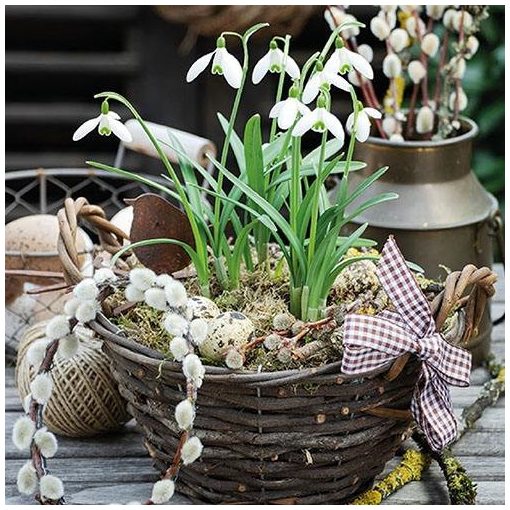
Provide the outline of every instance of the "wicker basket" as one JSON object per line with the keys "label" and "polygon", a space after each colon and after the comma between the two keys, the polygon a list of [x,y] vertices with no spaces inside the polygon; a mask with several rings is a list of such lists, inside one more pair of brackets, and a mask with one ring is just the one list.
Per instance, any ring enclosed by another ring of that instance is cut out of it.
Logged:
{"label": "wicker basket", "polygon": [[[409,406],[421,366],[414,357],[404,356],[396,361],[388,371],[366,374],[363,378],[347,377],[340,372],[340,361],[314,368],[263,373],[248,371],[234,372],[225,368],[207,366],[205,378],[198,397],[194,432],[205,445],[201,460],[181,469],[177,489],[190,497],[215,503],[345,503],[366,489],[402,443],[411,424]],[[175,406],[182,398],[184,380],[180,364],[164,360],[161,354],[139,344],[108,321],[105,316],[100,315],[90,326],[104,339],[104,350],[111,359],[113,373],[122,394],[128,402],[128,410],[144,430],[146,446],[158,469],[162,471],[171,463],[179,442],[179,433],[173,418]],[[465,307],[465,328],[455,336],[464,340],[475,331],[487,298],[494,293],[495,275],[488,269],[477,270],[472,265],[449,276],[444,289],[431,304],[439,327],[455,307]],[[83,199],[78,199],[74,208],[70,202],[65,209],[69,224],[74,225],[83,210],[91,211]],[[62,252],[65,270],[70,281],[76,273],[70,266],[65,240],[71,238],[65,230],[58,247]],[[94,222],[99,226],[109,231],[106,223]],[[468,287],[471,293],[462,297]]]}

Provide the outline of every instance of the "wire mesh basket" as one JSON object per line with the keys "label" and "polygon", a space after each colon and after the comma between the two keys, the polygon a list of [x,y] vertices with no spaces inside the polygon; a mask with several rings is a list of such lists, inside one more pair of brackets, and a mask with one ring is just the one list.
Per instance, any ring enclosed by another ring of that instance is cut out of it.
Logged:
{"label": "wire mesh basket", "polygon": [[[40,214],[55,215],[64,204],[66,198],[77,196],[86,196],[92,203],[99,204],[109,218],[125,206],[124,199],[133,198],[144,192],[154,191],[145,185],[100,170],[80,168],[44,169],[37,169],[14,171],[6,174],[5,190],[6,210],[6,223],[29,215]],[[35,295],[38,288],[63,282],[57,273],[60,269],[59,257],[56,251],[6,251],[6,269],[25,269],[30,266],[29,261],[37,260],[45,266],[53,267],[52,261],[57,261],[57,271],[53,276],[49,274],[43,278],[28,276],[6,276],[5,345],[6,359],[12,362],[16,358],[19,341],[27,327],[61,312],[66,298],[65,290],[60,289]],[[97,240],[93,230],[86,230],[86,238],[92,241],[84,245],[82,253],[86,259],[82,268],[85,273],[92,271],[94,246]],[[151,180],[159,180],[159,177],[151,176]]]}

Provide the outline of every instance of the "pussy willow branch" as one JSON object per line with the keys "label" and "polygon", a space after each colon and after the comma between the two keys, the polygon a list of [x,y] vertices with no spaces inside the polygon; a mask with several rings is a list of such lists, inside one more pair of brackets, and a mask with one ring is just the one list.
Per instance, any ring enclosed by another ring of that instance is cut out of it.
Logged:
{"label": "pussy willow branch", "polygon": [[436,79],[435,83],[434,100],[436,112],[439,108],[439,104],[441,93],[441,80],[443,71],[446,61],[448,53],[449,34],[449,30],[445,26],[445,29],[441,45],[439,63],[436,72]]}
{"label": "pussy willow branch", "polygon": [[[461,84],[461,80],[456,73],[455,84],[455,94],[454,109],[454,113],[453,120],[458,122],[459,112],[459,100]],[[460,19],[459,34],[458,40],[459,48],[462,48],[464,44],[464,19],[465,9],[462,7]]]}

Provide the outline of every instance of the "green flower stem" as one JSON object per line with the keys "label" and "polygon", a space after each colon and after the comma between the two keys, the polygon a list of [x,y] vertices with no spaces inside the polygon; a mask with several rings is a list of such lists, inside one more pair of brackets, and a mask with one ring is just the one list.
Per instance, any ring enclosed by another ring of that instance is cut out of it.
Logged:
{"label": "green flower stem", "polygon": [[325,158],[325,153],[327,138],[327,131],[324,131],[322,135],[321,146],[317,176],[317,184],[315,188],[312,206],[308,253],[308,265],[310,265],[313,259],[315,249],[317,233],[317,228],[319,208],[319,202],[321,186],[318,185],[318,181],[321,175],[323,169]]}
{"label": "green flower stem", "polygon": [[[282,98],[283,89],[285,78],[286,71],[285,68],[288,55],[289,51],[290,41],[290,37],[288,34],[285,38],[284,49],[284,55],[282,67],[279,78],[276,96],[275,103],[276,104],[280,102]],[[276,134],[277,122],[276,116],[272,121],[270,135],[270,143],[274,140]]]}
{"label": "green flower stem", "polygon": [[199,267],[195,267],[199,278],[201,287],[207,287],[207,294],[209,293],[208,286],[209,277],[208,266],[207,246],[203,241],[202,236],[191,206],[188,200],[185,189],[180,182],[176,173],[168,158],[159,143],[132,104],[120,94],[113,92],[104,92],[93,96],[96,98],[104,98],[116,100],[127,107],[135,118],[139,123],[153,145],[174,184],[180,200],[190,223],[195,243],[195,248],[199,258]]}

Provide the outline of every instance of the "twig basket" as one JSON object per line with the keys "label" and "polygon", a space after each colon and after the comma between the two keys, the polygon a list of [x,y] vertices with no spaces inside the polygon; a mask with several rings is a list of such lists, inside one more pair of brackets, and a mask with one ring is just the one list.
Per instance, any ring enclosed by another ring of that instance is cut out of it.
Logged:
{"label": "twig basket", "polygon": [[[411,424],[409,407],[420,370],[420,361],[407,355],[398,359],[391,368],[366,374],[361,378],[341,374],[340,360],[320,367],[271,372],[233,371],[223,367],[206,366],[206,375],[198,397],[194,431],[205,446],[200,461],[182,468],[177,482],[180,492],[198,500],[216,503],[297,503],[301,504],[346,503],[370,485],[403,441]],[[102,313],[90,326],[104,341],[103,349],[111,359],[112,371],[121,393],[128,403],[128,411],[135,418],[145,434],[145,444],[158,469],[164,471],[171,462],[179,444],[180,433],[174,420],[174,406],[181,401],[185,381],[180,364],[164,360],[162,354],[139,344],[111,323]],[[463,320],[455,335],[458,341],[464,341],[475,332],[487,297],[494,293],[495,276],[489,269],[467,266],[463,271],[450,274],[443,290],[430,304],[439,328],[452,311],[462,309]],[[64,213],[70,225],[76,225],[82,209],[91,210],[84,199],[78,199],[76,204],[68,203]],[[70,238],[63,221],[64,234],[59,244],[65,271],[71,281],[76,273],[70,264],[65,240]],[[94,223],[110,235],[110,243],[116,236],[106,223]],[[470,293],[463,298],[466,288]]]}

